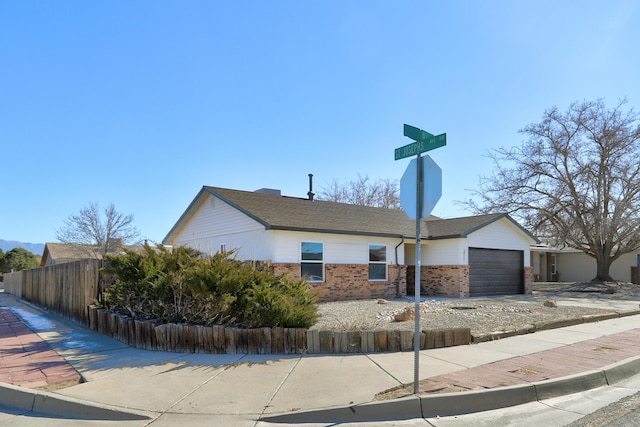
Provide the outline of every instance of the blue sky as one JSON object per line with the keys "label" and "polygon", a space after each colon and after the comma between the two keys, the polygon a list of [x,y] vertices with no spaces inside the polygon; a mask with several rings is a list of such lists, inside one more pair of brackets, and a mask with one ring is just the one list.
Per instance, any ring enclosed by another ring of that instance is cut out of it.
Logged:
{"label": "blue sky", "polygon": [[94,201],[104,207],[113,201],[118,211],[133,214],[143,237],[160,242],[204,184],[251,191],[264,187],[281,189],[284,195],[306,197],[309,173],[313,173],[316,191],[333,181],[346,182],[365,175],[372,179],[400,179],[410,159],[394,161],[394,149],[411,142],[402,135],[404,122],[436,134],[447,132],[447,145],[429,153],[443,170],[443,196],[432,213],[446,218],[470,214],[454,202],[469,197],[467,189],[476,188],[480,175],[489,175],[494,167],[486,156],[490,149],[519,145],[524,137],[517,130],[540,120],[545,110],[556,105],[564,111],[571,102],[603,98],[611,106],[625,96],[633,109],[640,105],[640,25],[640,3],[631,0],[573,1],[369,1],[64,1],[0,2],[0,129],[2,182],[0,216],[0,239],[37,243],[55,241],[55,232],[69,216]]}

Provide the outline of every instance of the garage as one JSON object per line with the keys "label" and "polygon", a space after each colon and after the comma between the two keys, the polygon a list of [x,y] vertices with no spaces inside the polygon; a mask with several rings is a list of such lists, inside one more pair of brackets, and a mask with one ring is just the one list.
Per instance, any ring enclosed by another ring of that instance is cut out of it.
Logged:
{"label": "garage", "polygon": [[469,248],[469,292],[470,296],[524,294],[524,251],[491,249],[479,248]]}

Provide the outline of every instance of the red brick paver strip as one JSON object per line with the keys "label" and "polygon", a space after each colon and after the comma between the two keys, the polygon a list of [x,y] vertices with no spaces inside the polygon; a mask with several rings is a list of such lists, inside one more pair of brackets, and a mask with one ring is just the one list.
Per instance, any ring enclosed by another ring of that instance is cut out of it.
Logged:
{"label": "red brick paver strip", "polygon": [[21,321],[9,310],[5,308],[0,308],[0,382],[7,383],[28,388],[53,389],[80,383],[81,377],[75,369],[61,357],[44,341]]}
{"label": "red brick paver strip", "polygon": [[429,380],[444,384],[470,389],[485,389],[503,386],[508,386],[535,382],[547,379],[554,379],[604,367],[640,354],[640,329],[635,329],[624,332],[614,334],[524,356],[520,356],[456,372],[430,377]]}

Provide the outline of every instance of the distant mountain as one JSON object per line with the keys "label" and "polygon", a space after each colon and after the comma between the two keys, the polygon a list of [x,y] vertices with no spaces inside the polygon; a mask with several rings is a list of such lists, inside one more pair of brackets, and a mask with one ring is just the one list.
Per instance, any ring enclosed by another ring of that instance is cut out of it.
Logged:
{"label": "distant mountain", "polygon": [[10,250],[16,248],[23,248],[31,252],[36,255],[42,255],[44,250],[45,244],[39,243],[26,243],[14,241],[0,240],[0,247],[5,253]]}

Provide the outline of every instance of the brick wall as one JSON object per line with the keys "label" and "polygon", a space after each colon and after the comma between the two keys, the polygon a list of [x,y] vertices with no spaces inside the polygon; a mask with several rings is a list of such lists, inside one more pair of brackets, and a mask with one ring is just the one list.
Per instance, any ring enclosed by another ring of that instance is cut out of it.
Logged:
{"label": "brick wall", "polygon": [[422,275],[426,276],[423,280],[421,276],[421,294],[423,291],[425,295],[461,297],[469,297],[469,265],[450,265],[448,266],[429,266],[423,267]]}
{"label": "brick wall", "polygon": [[293,278],[300,279],[300,265],[296,263],[275,263],[277,264],[272,264],[273,272],[276,275],[285,274],[289,273]]}
{"label": "brick wall", "polygon": [[[413,293],[415,277],[415,266],[388,266],[388,282],[372,282],[368,280],[368,266],[355,264],[325,264],[325,283],[309,283],[310,289],[318,293],[320,301],[331,301],[382,298],[394,298],[396,294],[396,280],[400,271],[399,289],[402,296]],[[421,277],[421,295],[429,296],[469,297],[469,265],[450,265],[448,266],[422,266]],[[294,277],[299,278],[300,266],[296,263],[291,264],[273,264],[274,274],[290,272]],[[524,288],[525,294],[531,294],[533,287],[533,267],[524,267]]]}
{"label": "brick wall", "polygon": [[532,294],[534,281],[534,269],[531,265],[530,267],[524,267],[524,293],[527,294]]}
{"label": "brick wall", "polygon": [[[320,301],[332,301],[362,299],[389,298],[394,298],[399,290],[401,296],[406,296],[406,266],[388,265],[388,281],[368,281],[368,265],[352,264],[325,264],[325,281],[321,283],[309,283],[310,289],[318,293]],[[300,264],[274,264],[273,269],[275,274],[290,272],[294,277],[299,278]]]}
{"label": "brick wall", "polygon": [[[427,296],[439,296],[462,297],[469,296],[469,265],[450,265],[448,266],[422,266],[420,279],[421,283],[420,294]],[[407,266],[407,278],[409,293],[413,293],[415,278],[415,266]]]}

